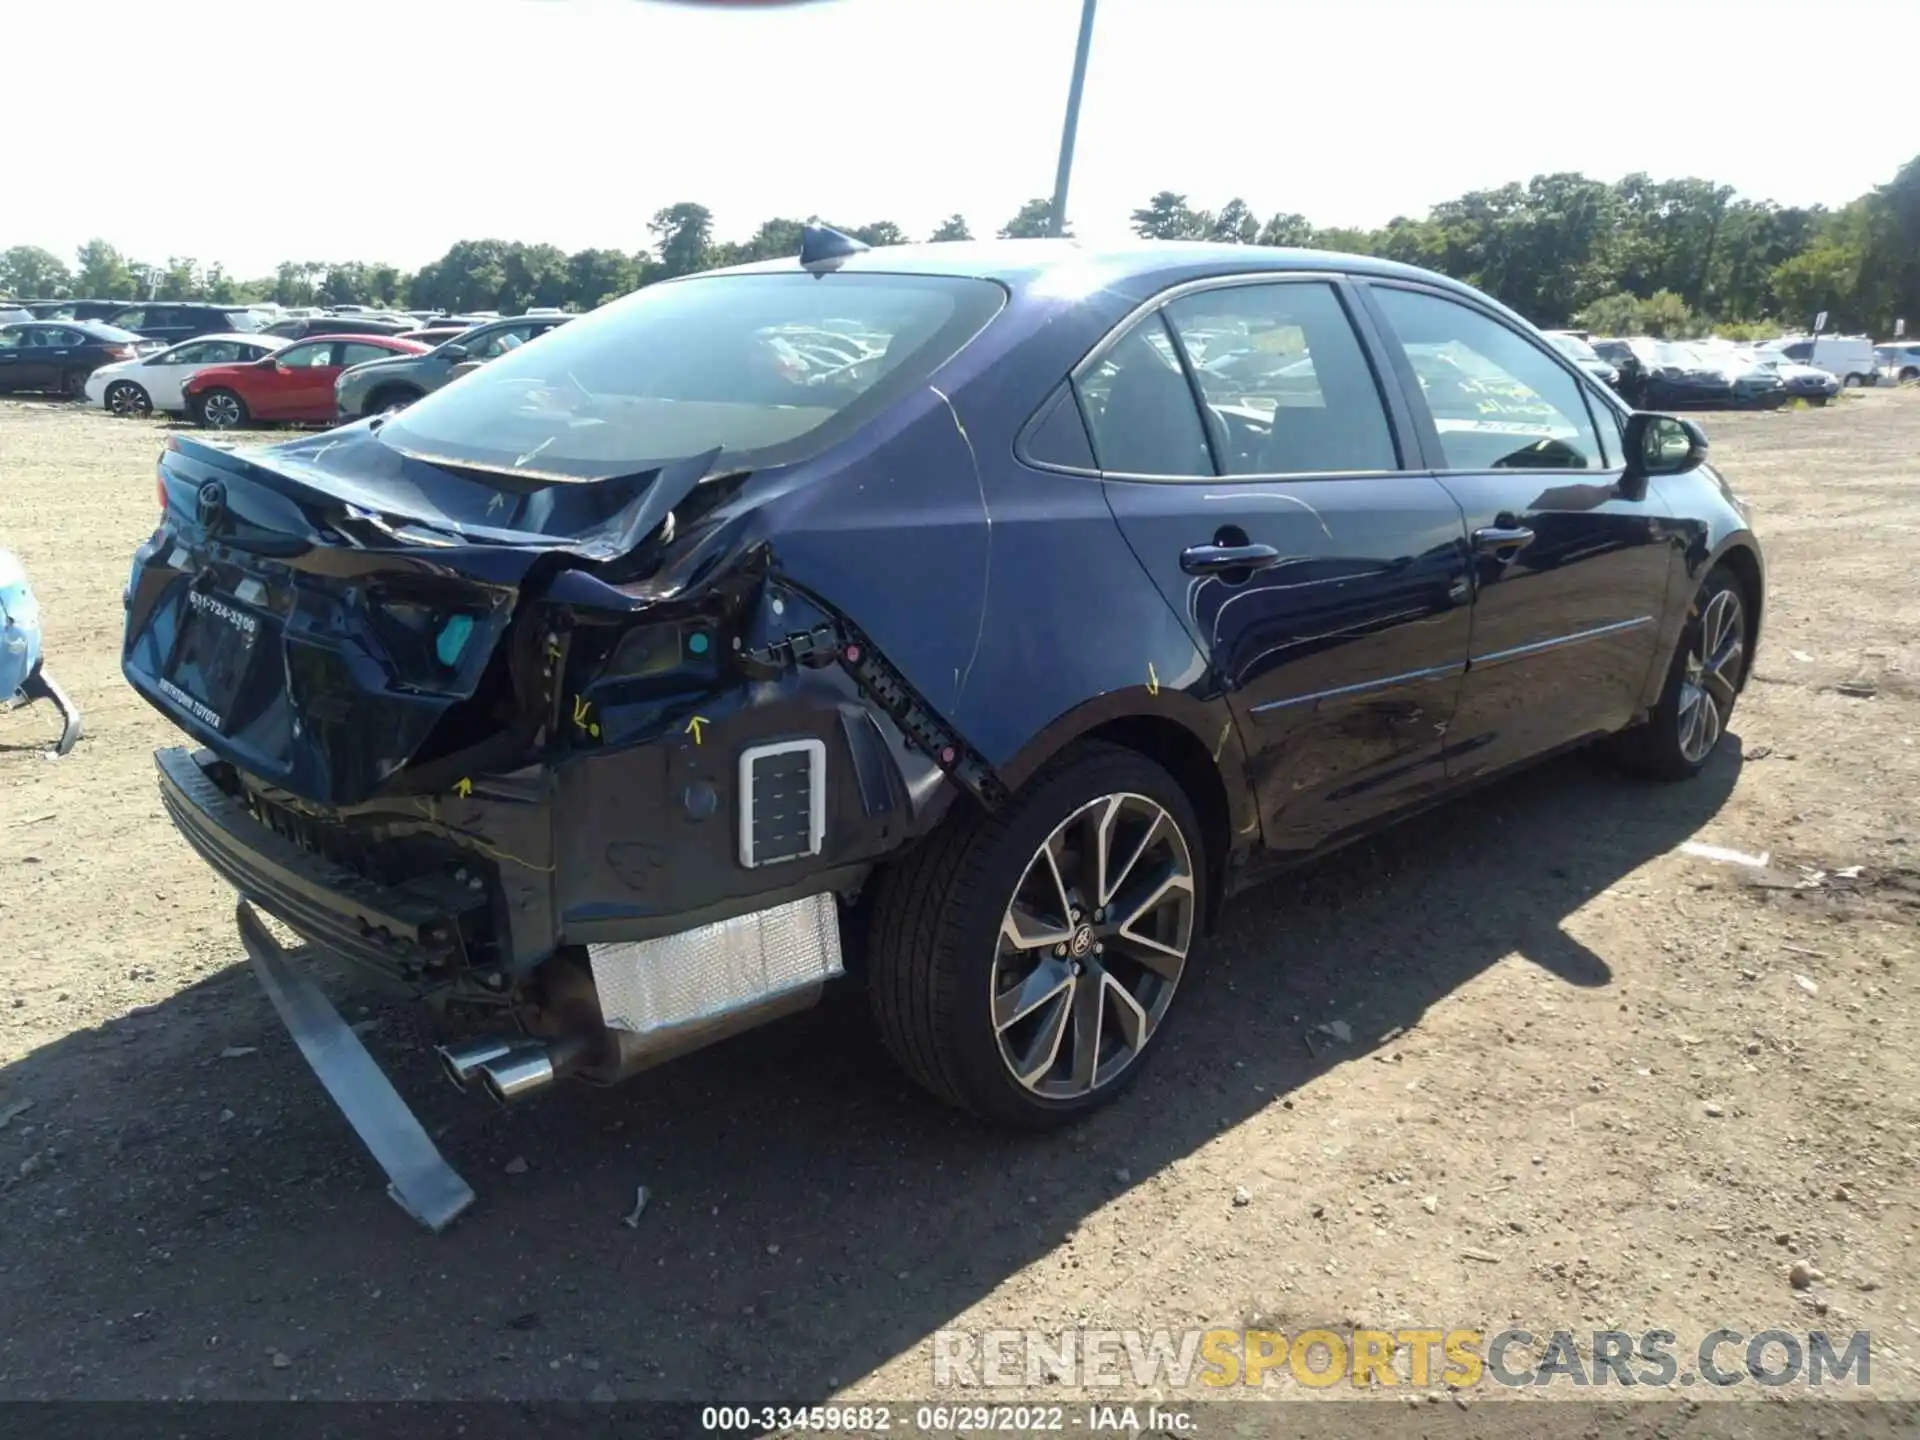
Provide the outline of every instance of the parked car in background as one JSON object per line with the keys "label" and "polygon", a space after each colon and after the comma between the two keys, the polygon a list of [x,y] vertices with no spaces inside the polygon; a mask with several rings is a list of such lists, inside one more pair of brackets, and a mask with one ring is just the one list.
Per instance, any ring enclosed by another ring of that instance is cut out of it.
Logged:
{"label": "parked car in background", "polygon": [[386,314],[345,316],[321,314],[302,316],[291,316],[271,322],[264,327],[265,333],[289,340],[297,340],[320,335],[359,334],[363,335],[392,336],[414,327],[412,320]]}
{"label": "parked car in background", "polygon": [[1761,344],[1759,350],[1779,353],[1796,362],[1813,365],[1834,375],[1848,388],[1874,385],[1878,382],[1879,371],[1872,341],[1866,336],[1821,335],[1817,337],[1786,337]]}
{"label": "parked car in background", "polygon": [[1644,386],[1645,373],[1656,341],[1646,337],[1591,337],[1588,344],[1602,360],[1614,366],[1617,372],[1614,388],[1636,406]]}
{"label": "parked car in background", "polygon": [[425,346],[387,336],[344,334],[310,337],[251,363],[212,366],[195,372],[181,385],[185,411],[202,427],[228,430],[259,421],[301,421],[323,423],[335,420],[334,382],[344,368],[389,356],[424,354]]}
{"label": "parked car in background", "polygon": [[67,321],[29,321],[0,327],[0,392],[39,391],[80,398],[91,373],[104,364],[132,359],[161,348],[159,343],[99,322]]}
{"label": "parked car in background", "polygon": [[181,386],[197,371],[211,365],[242,364],[258,361],[289,343],[271,335],[238,334],[201,336],[142,357],[101,366],[86,380],[86,400],[120,416],[144,416],[156,410],[179,414],[187,408]]}
{"label": "parked car in background", "polygon": [[26,301],[25,306],[36,319],[49,319],[104,320],[127,307],[129,302],[122,300],[71,299],[49,299]]}
{"label": "parked car in background", "polygon": [[1841,380],[1826,370],[1795,361],[1780,353],[1747,347],[1736,347],[1736,352],[1746,362],[1769,370],[1782,380],[1786,399],[1804,399],[1815,405],[1825,405],[1843,388]]}
{"label": "parked car in background", "polygon": [[1594,350],[1620,369],[1619,393],[1637,408],[1653,409],[1716,408],[1757,408],[1784,403],[1787,389],[1779,376],[1752,360],[1713,346],[1637,337],[1609,338],[1593,341]]}
{"label": "parked car in background", "polygon": [[1562,330],[1542,331],[1551,344],[1587,373],[1608,386],[1617,388],[1620,382],[1620,372],[1616,366],[1598,354],[1584,334]]}
{"label": "parked car in background", "polygon": [[561,313],[538,316],[530,315],[486,323],[470,329],[422,356],[379,359],[343,373],[335,386],[339,417],[349,419],[400,409],[470,370],[566,323],[571,317]]}
{"label": "parked car in background", "polygon": [[265,329],[267,318],[249,306],[176,303],[138,302],[120,307],[104,318],[106,323],[167,344],[178,343],[204,334],[251,333]]}
{"label": "parked car in background", "polygon": [[0,324],[9,324],[30,321],[37,318],[32,311],[9,300],[0,297]]}
{"label": "parked car in background", "polygon": [[1881,379],[1893,383],[1909,383],[1920,380],[1920,342],[1894,342],[1876,347],[1875,357]]}
{"label": "parked car in background", "polygon": [[430,346],[438,346],[465,333],[470,326],[431,326],[424,328],[399,332],[398,338],[408,339]]}

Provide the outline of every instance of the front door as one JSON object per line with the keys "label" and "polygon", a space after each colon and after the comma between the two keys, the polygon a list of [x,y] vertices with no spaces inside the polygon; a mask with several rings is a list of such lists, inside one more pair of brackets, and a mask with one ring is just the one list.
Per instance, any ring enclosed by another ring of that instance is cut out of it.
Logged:
{"label": "front door", "polygon": [[331,420],[335,414],[333,385],[341,367],[337,363],[337,350],[344,342],[324,340],[303,342],[288,347],[263,364],[265,384],[261,403],[249,402],[257,418],[288,420]]}
{"label": "front door", "polygon": [[1470,592],[1461,512],[1443,487],[1419,470],[1415,449],[1402,466],[1399,435],[1336,280],[1320,275],[1228,284],[1183,295],[1139,322],[1077,380],[1111,507],[1133,550],[1192,634],[1229,701],[1253,768],[1265,839],[1276,850],[1301,851],[1434,793],[1445,783],[1442,744],[1467,654]]}
{"label": "front door", "polygon": [[1621,492],[1623,457],[1617,412],[1589,381],[1546,346],[1496,314],[1429,288],[1373,281],[1367,291],[1404,372],[1436,476],[1462,508],[1473,552],[1475,594],[1470,662],[1447,747],[1450,776],[1473,779],[1560,746],[1624,727],[1632,718],[1653,664],[1673,550],[1668,511],[1654,492],[1632,499]]}

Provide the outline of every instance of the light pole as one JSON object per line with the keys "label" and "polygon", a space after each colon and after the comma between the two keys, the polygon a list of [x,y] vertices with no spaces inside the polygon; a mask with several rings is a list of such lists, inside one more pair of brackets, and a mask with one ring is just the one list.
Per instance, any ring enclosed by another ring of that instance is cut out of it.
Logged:
{"label": "light pole", "polygon": [[1084,0],[1075,60],[1066,112],[1047,234],[1057,237],[1063,233],[1069,184],[1081,101],[1095,16],[1096,0]]}

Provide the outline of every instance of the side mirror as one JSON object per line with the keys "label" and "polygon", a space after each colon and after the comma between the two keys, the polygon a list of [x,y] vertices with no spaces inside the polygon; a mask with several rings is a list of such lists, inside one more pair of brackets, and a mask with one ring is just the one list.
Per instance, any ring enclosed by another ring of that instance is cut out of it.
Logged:
{"label": "side mirror", "polygon": [[1706,434],[1698,424],[1690,420],[1657,413],[1636,412],[1628,418],[1624,439],[1626,461],[1622,486],[1629,499],[1645,495],[1648,477],[1684,474],[1705,463],[1709,448]]}
{"label": "side mirror", "polygon": [[465,345],[455,342],[449,342],[441,347],[440,354],[441,358],[452,363],[458,363],[468,359],[470,352]]}

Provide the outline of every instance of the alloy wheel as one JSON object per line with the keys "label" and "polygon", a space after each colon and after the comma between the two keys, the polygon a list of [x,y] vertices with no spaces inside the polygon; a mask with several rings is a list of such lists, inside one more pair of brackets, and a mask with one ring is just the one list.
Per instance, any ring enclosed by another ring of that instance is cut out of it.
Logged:
{"label": "alloy wheel", "polygon": [[1691,651],[1688,656],[1678,702],[1679,746],[1688,764],[1699,764],[1718,744],[1736,697],[1744,649],[1744,625],[1739,595],[1729,588],[1713,595],[1702,616]]}
{"label": "alloy wheel", "polygon": [[223,392],[206,397],[201,410],[209,425],[215,428],[232,428],[240,423],[240,408],[236,398]]}
{"label": "alloy wheel", "polygon": [[1166,809],[1145,795],[1124,793],[1102,796],[1082,806],[1058,825],[1029,861],[1004,913],[989,987],[993,1028],[1006,1069],[1025,1089],[1050,1100],[1072,1100],[1109,1085],[1137,1060],[1164,1019],[1184,971],[1193,932],[1195,886],[1192,859],[1186,839]]}
{"label": "alloy wheel", "polygon": [[150,412],[150,403],[144,392],[130,383],[122,382],[111,387],[106,397],[108,410],[117,416],[128,417],[144,416]]}

